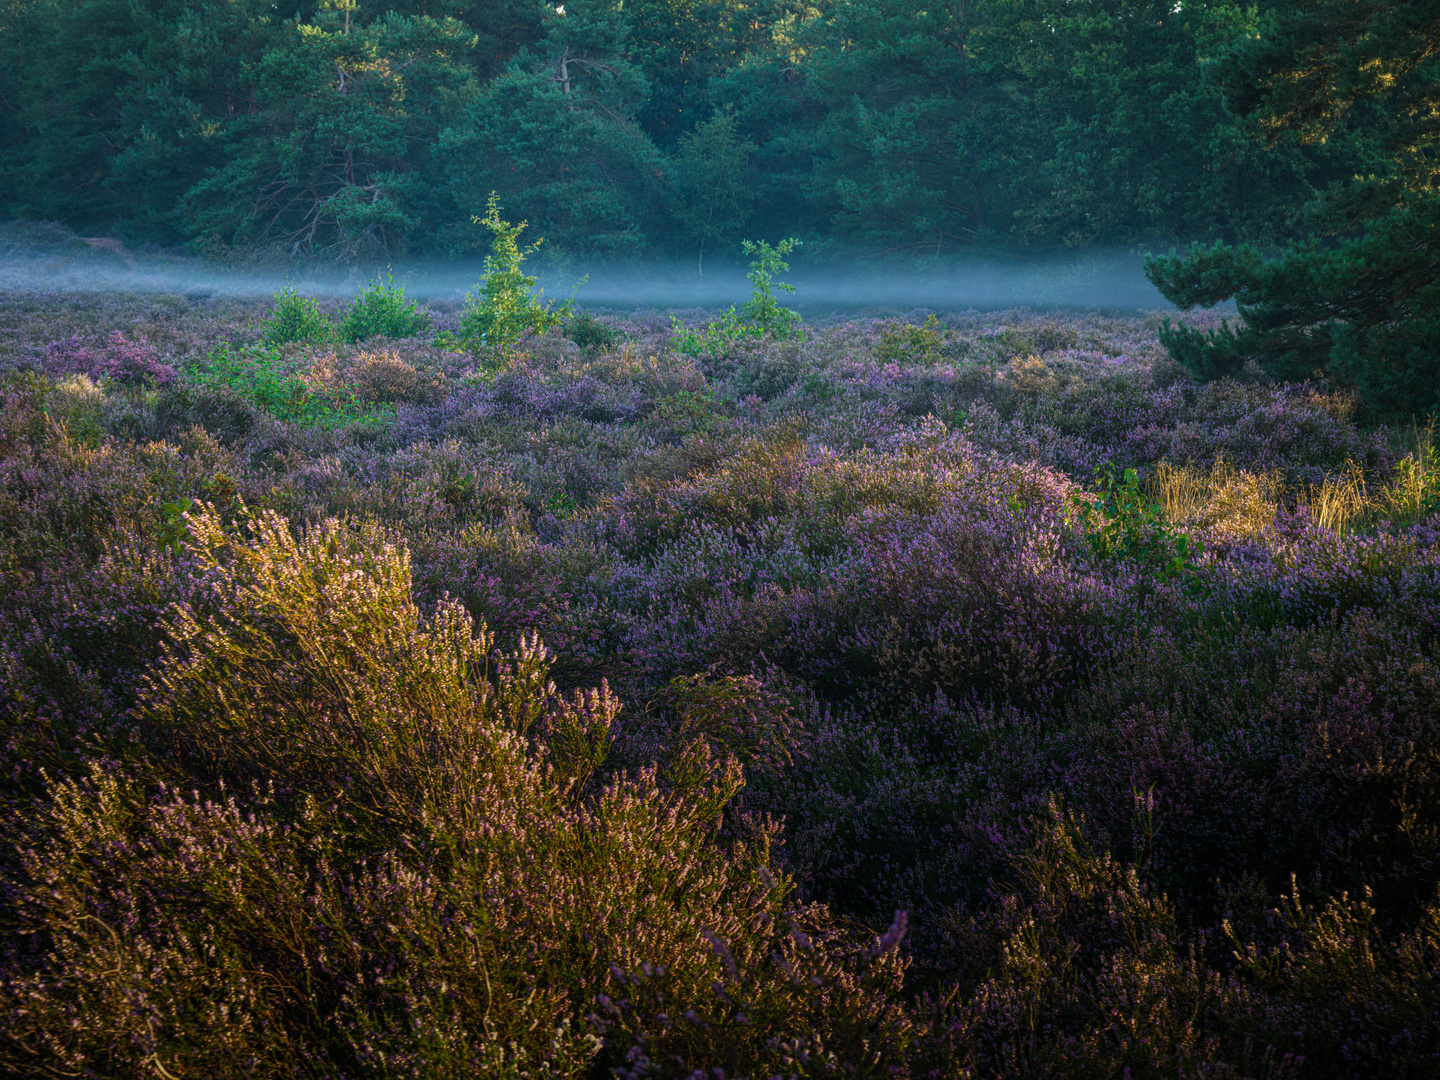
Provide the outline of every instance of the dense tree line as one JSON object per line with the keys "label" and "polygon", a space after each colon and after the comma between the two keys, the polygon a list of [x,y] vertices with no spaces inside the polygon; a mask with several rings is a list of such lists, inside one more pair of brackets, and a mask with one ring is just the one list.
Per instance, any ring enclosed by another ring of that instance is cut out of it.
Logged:
{"label": "dense tree line", "polygon": [[1281,139],[1268,147],[1212,74],[1217,58],[1259,31],[1267,12],[1236,0],[577,0],[558,5],[525,0],[3,0],[0,31],[0,180],[4,212],[219,254],[330,258],[468,253],[479,238],[471,218],[495,191],[511,219],[527,219],[552,249],[593,258],[733,252],[742,235],[804,235],[810,252],[951,253],[974,242],[1079,245],[1246,241],[1273,248],[1306,232],[1305,207],[1322,188],[1384,159],[1380,136],[1358,116],[1336,125],[1326,140]]}

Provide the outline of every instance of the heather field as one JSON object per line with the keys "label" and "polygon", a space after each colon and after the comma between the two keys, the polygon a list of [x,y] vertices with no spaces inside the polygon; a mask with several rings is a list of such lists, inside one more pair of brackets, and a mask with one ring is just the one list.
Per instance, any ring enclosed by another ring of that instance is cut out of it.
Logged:
{"label": "heather field", "polygon": [[[521,341],[502,360],[463,346],[461,309],[438,303],[406,338],[278,344],[270,299],[12,290],[0,296],[0,1017],[0,1070],[16,1076],[401,1078],[520,1077],[1353,1078],[1440,1076],[1440,456],[1424,423],[1385,422],[1327,383],[1276,384],[1258,370],[1200,385],[1158,345],[1161,315],[1018,311],[811,316],[791,333],[724,339],[701,332],[719,313],[590,311]],[[345,305],[320,301],[318,317],[340,326]]]}

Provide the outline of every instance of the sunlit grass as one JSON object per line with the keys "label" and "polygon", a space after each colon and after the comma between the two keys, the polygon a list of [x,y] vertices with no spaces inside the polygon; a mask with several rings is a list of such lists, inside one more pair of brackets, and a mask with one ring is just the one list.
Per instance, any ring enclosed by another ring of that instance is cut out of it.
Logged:
{"label": "sunlit grass", "polygon": [[1255,472],[1236,468],[1226,461],[1218,460],[1207,470],[1185,465],[1178,467],[1162,461],[1156,466],[1149,479],[1149,493],[1160,502],[1168,519],[1178,524],[1208,529],[1221,536],[1257,538],[1273,524],[1285,493],[1283,480],[1278,472]]}
{"label": "sunlit grass", "polygon": [[1385,522],[1398,527],[1414,524],[1440,509],[1440,455],[1434,445],[1434,424],[1413,431],[1411,451],[1397,463],[1391,481],[1372,484],[1359,464],[1349,460],[1343,470],[1326,475],[1319,483],[1289,484],[1280,470],[1261,472],[1237,467],[1220,458],[1208,468],[1159,462],[1148,476],[1147,493],[1161,504],[1166,517],[1175,524],[1205,529],[1220,537],[1258,539],[1274,524],[1279,511],[1304,507],[1314,525],[1340,535],[1373,530]]}

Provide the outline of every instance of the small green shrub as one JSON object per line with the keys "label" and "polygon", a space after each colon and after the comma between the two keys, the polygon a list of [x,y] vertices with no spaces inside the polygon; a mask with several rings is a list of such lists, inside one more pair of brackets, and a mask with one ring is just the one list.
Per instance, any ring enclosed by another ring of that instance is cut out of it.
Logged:
{"label": "small green shrub", "polygon": [[613,346],[621,339],[621,333],[614,328],[598,321],[588,313],[582,313],[573,317],[565,326],[565,335],[588,353],[593,355]]}
{"label": "small green shrub", "polygon": [[362,402],[350,391],[318,391],[310,386],[279,351],[272,347],[258,346],[237,347],[222,341],[190,375],[201,388],[228,390],[278,419],[304,426],[330,426],[347,421],[379,417],[373,409],[367,412]]}
{"label": "small green shrub", "polygon": [[747,240],[742,242],[744,253],[757,256],[752,260],[747,277],[752,285],[752,296],[741,308],[740,316],[758,325],[767,333],[776,338],[790,338],[798,332],[800,317],[797,312],[782,307],[774,295],[775,288],[787,293],[794,293],[794,285],[773,280],[775,275],[790,268],[784,257],[802,244],[797,238],[786,238],[773,247],[764,241],[754,242]]}
{"label": "small green shrub", "polygon": [[936,315],[930,314],[923,325],[919,327],[903,323],[892,326],[886,329],[876,350],[877,359],[889,361],[907,361],[931,364],[941,360],[940,347],[944,336]]}
{"label": "small green shrub", "polygon": [[671,315],[672,342],[678,352],[694,358],[721,359],[728,355],[737,343],[746,340],[757,341],[763,339],[765,331],[762,327],[742,321],[733,305],[724,314],[699,329],[689,327],[680,322],[675,316]]}
{"label": "small green shrub", "polygon": [[1072,504],[1093,551],[1099,557],[1132,560],[1153,569],[1164,581],[1184,575],[1203,551],[1203,544],[1174,530],[1159,502],[1147,497],[1142,490],[1137,471],[1131,467],[1117,477],[1115,466],[1111,465],[1096,470],[1098,496],[1078,495],[1072,497]]}
{"label": "small green shrub", "polygon": [[1440,448],[1435,445],[1433,418],[1428,428],[1418,433],[1416,449],[1397,463],[1395,484],[1381,499],[1385,511],[1392,520],[1410,522],[1418,521],[1440,512]]}
{"label": "small green shrub", "polygon": [[543,243],[543,238],[522,249],[517,240],[528,224],[524,221],[514,226],[500,217],[498,197],[492,193],[484,217],[473,217],[472,221],[487,228],[492,234],[491,249],[484,262],[484,275],[476,290],[467,293],[466,308],[461,321],[460,343],[467,347],[485,349],[495,361],[501,361],[527,333],[540,334],[563,324],[570,314],[571,304],[567,302],[552,310],[553,302],[541,302],[542,290],[536,290],[536,278],[524,274],[520,264]]}
{"label": "small green shrub", "polygon": [[291,343],[322,344],[334,341],[336,336],[335,329],[320,311],[315,297],[302,297],[296,289],[283,289],[275,294],[275,309],[263,328],[262,341],[267,345],[274,346]]}
{"label": "small green shrub", "polygon": [[185,516],[199,506],[195,501],[185,496],[172,500],[162,500],[160,507],[162,519],[157,526],[157,543],[162,547],[178,553],[189,534]]}
{"label": "small green shrub", "polygon": [[45,396],[45,411],[53,420],[64,425],[70,436],[82,445],[96,448],[104,439],[104,391],[86,374],[76,374],[59,381]]}
{"label": "small green shrub", "polygon": [[650,417],[652,424],[676,436],[681,436],[713,430],[722,414],[722,404],[712,389],[707,387],[702,390],[679,390],[659,396],[654,402],[654,410]]}
{"label": "small green shrub", "polygon": [[379,276],[358,291],[342,321],[339,333],[342,340],[351,343],[364,341],[372,337],[383,337],[399,339],[413,337],[423,332],[428,324],[428,317],[418,309],[414,301],[406,301],[403,287],[394,285],[393,276],[387,274],[383,281]]}
{"label": "small green shrub", "polygon": [[737,312],[734,306],[699,330],[687,326],[671,315],[674,347],[683,354],[694,358],[724,359],[738,342],[765,338],[787,339],[797,336],[800,318],[798,313],[780,306],[773,291],[795,292],[794,286],[774,280],[774,274],[790,269],[783,257],[800,245],[799,239],[789,238],[772,247],[766,242],[742,241],[744,253],[758,256],[751,263],[747,276],[752,284],[752,296]]}

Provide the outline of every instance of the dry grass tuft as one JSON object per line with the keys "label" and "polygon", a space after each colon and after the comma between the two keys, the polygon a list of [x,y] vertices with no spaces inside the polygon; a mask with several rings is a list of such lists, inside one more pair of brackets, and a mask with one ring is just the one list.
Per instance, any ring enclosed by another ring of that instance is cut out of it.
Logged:
{"label": "dry grass tuft", "polygon": [[1219,458],[1208,471],[1191,465],[1158,464],[1148,477],[1147,492],[1160,503],[1168,520],[1178,525],[1208,530],[1223,539],[1257,538],[1274,523],[1278,509],[1286,505],[1306,507],[1315,525],[1342,535],[1374,528],[1384,521],[1397,525],[1413,524],[1440,509],[1440,453],[1435,449],[1433,423],[1427,428],[1414,430],[1414,449],[1398,463],[1392,483],[1372,490],[1359,463],[1348,461],[1344,472],[1328,475],[1320,483],[1297,487],[1287,485],[1280,470],[1260,473],[1237,469]]}
{"label": "dry grass tuft", "polygon": [[1353,462],[1348,462],[1346,473],[1328,477],[1317,487],[1313,485],[1303,497],[1303,502],[1308,505],[1313,520],[1321,527],[1343,535],[1373,524],[1380,509],[1380,502],[1369,496],[1363,471]]}
{"label": "dry grass tuft", "polygon": [[1218,459],[1208,471],[1189,465],[1175,466],[1161,462],[1149,477],[1149,493],[1160,502],[1168,519],[1177,524],[1207,529],[1224,538],[1257,537],[1273,524],[1284,493],[1283,480],[1279,472],[1259,473],[1236,469],[1227,462]]}

